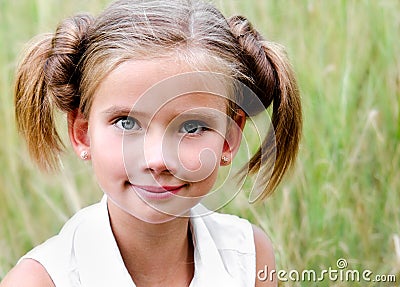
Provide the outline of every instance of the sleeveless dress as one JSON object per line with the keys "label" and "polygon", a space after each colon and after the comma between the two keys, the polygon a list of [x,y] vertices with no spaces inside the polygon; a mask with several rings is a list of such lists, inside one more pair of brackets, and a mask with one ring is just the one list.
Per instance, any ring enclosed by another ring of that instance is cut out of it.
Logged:
{"label": "sleeveless dress", "polygon": [[[105,195],[101,202],[80,210],[64,225],[59,234],[33,249],[19,260],[28,258],[38,261],[46,270],[57,287],[136,287],[125,266],[110,226],[107,205],[107,199]],[[211,287],[215,286],[238,287],[255,286],[256,266],[255,247],[252,226],[248,221],[235,216],[212,212],[208,215],[202,216],[194,216],[198,214],[204,214],[204,206],[198,203],[191,211],[190,225],[194,247],[195,272],[190,287]]]}

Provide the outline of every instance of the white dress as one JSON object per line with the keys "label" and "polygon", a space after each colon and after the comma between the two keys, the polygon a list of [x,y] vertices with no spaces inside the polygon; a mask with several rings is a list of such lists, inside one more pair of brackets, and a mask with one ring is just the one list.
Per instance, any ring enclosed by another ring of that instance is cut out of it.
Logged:
{"label": "white dress", "polygon": [[[60,233],[33,249],[20,259],[28,258],[36,260],[43,265],[57,287],[136,287],[124,264],[110,226],[107,205],[107,199],[105,195],[101,202],[83,209],[76,214],[65,224]],[[190,287],[211,287],[215,286],[240,287],[255,286],[256,268],[255,248],[252,227],[249,222],[236,216],[214,213],[204,216],[192,216],[190,222],[195,250],[194,252],[195,272]],[[199,204],[192,209],[192,214],[204,214],[204,206]]]}

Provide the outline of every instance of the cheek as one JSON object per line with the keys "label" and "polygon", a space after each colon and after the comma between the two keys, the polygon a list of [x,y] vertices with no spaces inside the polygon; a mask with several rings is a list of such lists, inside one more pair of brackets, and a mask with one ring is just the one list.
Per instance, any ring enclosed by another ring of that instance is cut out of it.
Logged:
{"label": "cheek", "polygon": [[224,141],[223,141],[222,137],[214,136],[203,137],[201,140],[185,140],[180,143],[178,151],[180,168],[183,175],[192,181],[198,181],[203,180],[211,175],[219,166]]}
{"label": "cheek", "polygon": [[98,181],[103,188],[107,189],[107,185],[112,181],[110,179],[126,178],[126,174],[123,162],[122,149],[122,141],[120,137],[105,129],[93,129],[90,133],[91,138],[90,141],[91,142],[90,146],[92,165]]}

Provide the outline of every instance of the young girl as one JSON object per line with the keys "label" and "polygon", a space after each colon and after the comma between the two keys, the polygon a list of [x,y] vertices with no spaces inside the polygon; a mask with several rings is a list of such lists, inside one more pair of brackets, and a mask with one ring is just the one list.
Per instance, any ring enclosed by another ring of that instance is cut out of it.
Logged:
{"label": "young girl", "polygon": [[69,137],[74,151],[85,161],[90,161],[99,184],[105,194],[101,202],[80,211],[66,223],[60,233],[26,254],[3,281],[0,286],[208,286],[276,286],[276,280],[257,280],[257,270],[275,270],[273,250],[267,237],[260,229],[237,217],[212,212],[199,203],[213,188],[219,167],[230,165],[240,145],[241,133],[247,119],[273,105],[272,119],[273,129],[266,136],[259,150],[250,160],[246,172],[254,174],[261,171],[262,181],[267,184],[257,199],[263,199],[274,190],[296,158],[301,130],[301,106],[295,79],[281,47],[264,40],[245,17],[235,16],[227,19],[213,6],[200,0],[121,0],[113,3],[97,19],[87,15],[77,15],[62,22],[54,34],[45,35],[29,49],[18,70],[16,84],[16,116],[19,129],[26,139],[31,155],[42,169],[51,170],[57,167],[58,157],[63,145],[55,128],[53,112],[57,109],[67,113]]}

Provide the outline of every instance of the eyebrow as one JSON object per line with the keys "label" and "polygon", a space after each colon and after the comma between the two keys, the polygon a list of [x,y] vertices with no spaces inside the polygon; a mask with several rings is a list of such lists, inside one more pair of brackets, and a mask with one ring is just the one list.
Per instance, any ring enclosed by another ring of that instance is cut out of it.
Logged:
{"label": "eyebrow", "polygon": [[183,112],[177,115],[176,117],[190,118],[193,117],[199,117],[206,120],[212,120],[217,121],[221,119],[222,118],[217,115],[219,114],[203,112],[193,111],[189,111],[187,112]]}
{"label": "eyebrow", "polygon": [[[103,113],[101,114],[105,114],[111,117],[115,117],[123,115],[126,116],[131,115],[133,116],[146,117],[147,114],[141,111],[136,110],[134,109],[128,108],[125,106],[112,106],[101,112]],[[186,111],[181,111],[176,114],[173,118],[181,117],[185,119],[198,117],[205,120],[209,120],[217,122],[222,118],[215,113],[206,112],[202,112],[194,110],[188,110]]]}
{"label": "eyebrow", "polygon": [[144,113],[135,110],[124,106],[113,106],[103,111],[102,113],[105,114],[112,116],[128,115],[133,114],[144,115]]}

